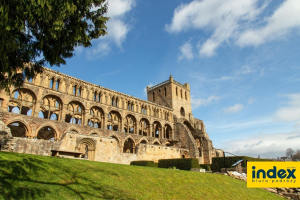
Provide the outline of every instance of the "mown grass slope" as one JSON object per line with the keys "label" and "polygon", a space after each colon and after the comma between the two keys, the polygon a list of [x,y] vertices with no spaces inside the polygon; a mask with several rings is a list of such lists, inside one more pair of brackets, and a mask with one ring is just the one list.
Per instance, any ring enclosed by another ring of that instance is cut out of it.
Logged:
{"label": "mown grass slope", "polygon": [[0,152],[0,199],[7,199],[100,199],[98,198],[107,199],[244,199],[282,199],[277,196],[260,189],[251,189],[246,187],[246,183],[227,176],[194,172],[134,166],[85,161],[50,157],[12,153]]}

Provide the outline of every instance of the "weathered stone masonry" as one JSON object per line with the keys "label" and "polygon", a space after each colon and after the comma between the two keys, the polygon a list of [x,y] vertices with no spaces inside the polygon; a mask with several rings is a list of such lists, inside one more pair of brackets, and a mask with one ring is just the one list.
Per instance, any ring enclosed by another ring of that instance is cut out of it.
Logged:
{"label": "weathered stone masonry", "polygon": [[157,161],[158,159],[188,157],[198,158],[200,163],[211,163],[212,157],[224,155],[222,151],[214,149],[206,131],[203,121],[193,118],[190,99],[190,88],[188,84],[182,84],[173,80],[172,76],[166,81],[152,87],[147,87],[148,101],[137,98],[115,91],[45,68],[44,72],[38,75],[32,80],[26,80],[23,88],[11,88],[11,94],[7,94],[4,90],[0,92],[0,140],[1,150],[42,155],[52,155],[51,149],[61,151],[71,155],[75,152],[80,152],[82,157],[90,160],[108,162],[128,164],[134,160],[152,160]]}

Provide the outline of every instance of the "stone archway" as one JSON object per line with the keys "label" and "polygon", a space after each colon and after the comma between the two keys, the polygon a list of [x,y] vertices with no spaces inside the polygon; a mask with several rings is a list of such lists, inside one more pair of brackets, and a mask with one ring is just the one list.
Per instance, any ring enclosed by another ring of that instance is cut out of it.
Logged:
{"label": "stone archway", "polygon": [[93,139],[89,138],[83,138],[78,140],[77,145],[75,149],[77,151],[78,151],[82,153],[82,158],[85,158],[89,160],[93,161],[95,156],[95,141]]}

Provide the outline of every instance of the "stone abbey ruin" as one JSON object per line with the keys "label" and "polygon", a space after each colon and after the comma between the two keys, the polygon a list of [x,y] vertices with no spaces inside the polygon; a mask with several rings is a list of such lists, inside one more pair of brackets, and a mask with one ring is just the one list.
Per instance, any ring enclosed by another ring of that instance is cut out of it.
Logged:
{"label": "stone abbey ruin", "polygon": [[0,91],[0,151],[7,151],[50,156],[75,157],[96,161],[127,164],[137,160],[151,160],[156,161],[169,158],[197,158],[200,164],[210,164],[213,157],[223,156],[223,151],[213,148],[212,142],[206,132],[203,121],[193,117],[191,106],[190,91],[189,83],[182,84],[174,80],[171,75],[168,80],[147,89],[147,101],[93,84],[44,67],[44,73],[37,75],[34,79],[26,80],[22,88],[11,88],[11,93],[7,94],[4,90]]}

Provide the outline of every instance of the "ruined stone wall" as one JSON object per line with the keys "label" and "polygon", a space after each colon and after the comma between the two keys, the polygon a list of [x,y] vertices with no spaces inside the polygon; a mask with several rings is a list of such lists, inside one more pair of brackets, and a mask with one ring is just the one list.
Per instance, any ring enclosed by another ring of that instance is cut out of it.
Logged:
{"label": "ruined stone wall", "polygon": [[[43,73],[38,75],[32,80],[26,80],[22,88],[11,88],[11,95],[2,90],[0,92],[0,119],[6,127],[5,134],[0,127],[0,135],[4,136],[0,142],[1,148],[6,145],[10,151],[42,155],[50,155],[51,150],[56,148],[63,151],[71,151],[80,152],[84,155],[88,155],[90,160],[128,164],[134,160],[155,160],[169,158],[192,157],[199,159],[200,163],[211,163],[211,157],[221,155],[213,150],[212,143],[209,139],[202,121],[193,118],[191,108],[189,85],[176,82],[172,77],[167,81],[148,89],[148,101],[140,99],[115,91],[45,68]],[[195,141],[196,136],[201,139],[199,149]],[[155,99],[151,100],[153,92],[155,92]],[[184,110],[184,115],[181,111],[182,106]],[[128,148],[128,139],[131,143]],[[14,137],[9,139],[8,135]],[[7,130],[8,126],[11,133]],[[199,151],[205,156],[200,155]]]}
{"label": "ruined stone wall", "polygon": [[56,149],[58,149],[60,145],[60,142],[56,141],[36,140],[35,139],[21,138],[13,137],[15,138],[10,138],[6,140],[5,144],[1,144],[1,151],[6,151],[20,153],[30,154],[47,156],[51,156],[51,150]]}

